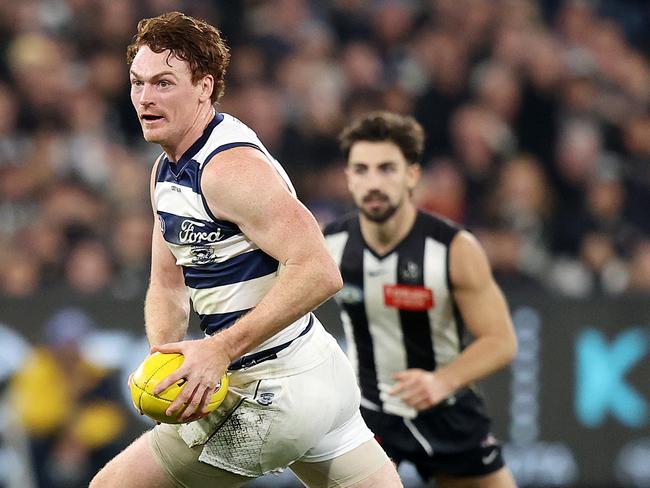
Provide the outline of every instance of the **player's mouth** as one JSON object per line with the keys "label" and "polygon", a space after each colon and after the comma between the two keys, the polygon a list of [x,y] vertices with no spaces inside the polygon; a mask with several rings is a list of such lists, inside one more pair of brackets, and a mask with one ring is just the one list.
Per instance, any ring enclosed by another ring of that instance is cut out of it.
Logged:
{"label": "player's mouth", "polygon": [[369,206],[374,207],[378,207],[388,203],[389,199],[386,195],[378,192],[373,192],[363,198],[363,203]]}
{"label": "player's mouth", "polygon": [[152,114],[145,114],[141,115],[141,120],[146,124],[152,124],[159,121],[163,119],[163,117],[158,115]]}

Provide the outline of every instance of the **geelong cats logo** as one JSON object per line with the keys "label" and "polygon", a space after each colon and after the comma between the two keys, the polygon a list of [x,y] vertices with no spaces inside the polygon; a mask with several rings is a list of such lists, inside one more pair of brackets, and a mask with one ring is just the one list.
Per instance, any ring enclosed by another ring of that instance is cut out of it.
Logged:
{"label": "geelong cats logo", "polygon": [[208,246],[191,246],[192,260],[192,264],[206,264],[211,263],[216,261],[217,257],[215,253],[213,248]]}
{"label": "geelong cats logo", "polygon": [[256,401],[261,405],[266,406],[271,405],[273,402],[274,397],[274,393],[262,393]]}

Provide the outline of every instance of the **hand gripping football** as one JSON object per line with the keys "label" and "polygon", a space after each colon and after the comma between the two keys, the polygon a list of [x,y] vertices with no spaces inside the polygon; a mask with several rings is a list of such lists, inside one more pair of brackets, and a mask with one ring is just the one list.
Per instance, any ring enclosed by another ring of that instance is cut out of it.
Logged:
{"label": "hand gripping football", "polygon": [[[185,380],[180,380],[157,395],[154,394],[154,388],[161,380],[176,370],[182,363],[184,359],[183,355],[176,353],[162,353],[156,352],[146,358],[132,375],[130,387],[133,404],[138,411],[161,423],[177,424],[182,422],[179,418],[185,407],[178,410],[172,416],[168,416],[165,412],[184,387]],[[216,409],[223,401],[228,391],[228,377],[224,375],[217,390],[212,396],[206,408],[210,412]]]}

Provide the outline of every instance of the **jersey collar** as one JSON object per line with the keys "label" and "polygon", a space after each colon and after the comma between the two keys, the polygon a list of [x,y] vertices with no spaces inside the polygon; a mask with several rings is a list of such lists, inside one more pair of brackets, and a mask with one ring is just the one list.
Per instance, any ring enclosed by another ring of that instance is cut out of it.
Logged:
{"label": "jersey collar", "polygon": [[[175,166],[170,164],[169,167],[171,172],[177,179],[181,175],[194,156],[205,144],[216,126],[224,120],[224,114],[215,111],[215,115],[206,127],[201,135],[183,154],[176,163]],[[172,162],[165,156],[168,163]],[[174,172],[174,166],[176,170]]]}

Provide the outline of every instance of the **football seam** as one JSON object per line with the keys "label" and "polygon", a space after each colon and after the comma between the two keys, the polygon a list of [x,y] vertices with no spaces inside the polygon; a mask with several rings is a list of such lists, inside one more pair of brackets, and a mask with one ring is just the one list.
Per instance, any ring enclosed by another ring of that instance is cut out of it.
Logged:
{"label": "football seam", "polygon": [[[143,395],[162,401],[166,403],[171,404],[173,401],[162,398],[158,396],[152,394],[146,391],[139,387],[138,387],[141,393],[140,395],[140,399],[141,399]],[[218,393],[221,388],[221,387],[213,394],[213,395],[217,393]],[[212,404],[214,402],[209,402],[208,405]]]}
{"label": "football seam", "polygon": [[[175,356],[165,361],[167,362],[163,363],[155,370],[152,373],[146,381],[144,385],[143,384],[143,389],[147,387],[152,378],[156,375],[156,373],[166,366],[169,362],[173,361],[177,358]],[[182,354],[178,353],[172,353],[177,355],[182,356]]]}
{"label": "football seam", "polygon": [[[140,395],[140,401],[145,394],[148,397],[170,404],[173,402],[171,401],[152,394],[144,390],[140,389],[141,394]],[[141,405],[141,400],[140,403]]]}
{"label": "football seam", "polygon": [[[147,379],[143,386],[141,387],[136,384],[141,391],[140,396],[138,400],[139,405],[138,405],[140,412],[143,412],[142,405],[142,395],[145,394],[165,401],[171,404],[170,401],[149,393],[145,390],[151,380],[156,374],[159,371],[163,368],[170,362],[176,360],[176,355],[163,363],[156,369],[152,373]],[[183,354],[178,353],[173,353],[181,356]]]}

